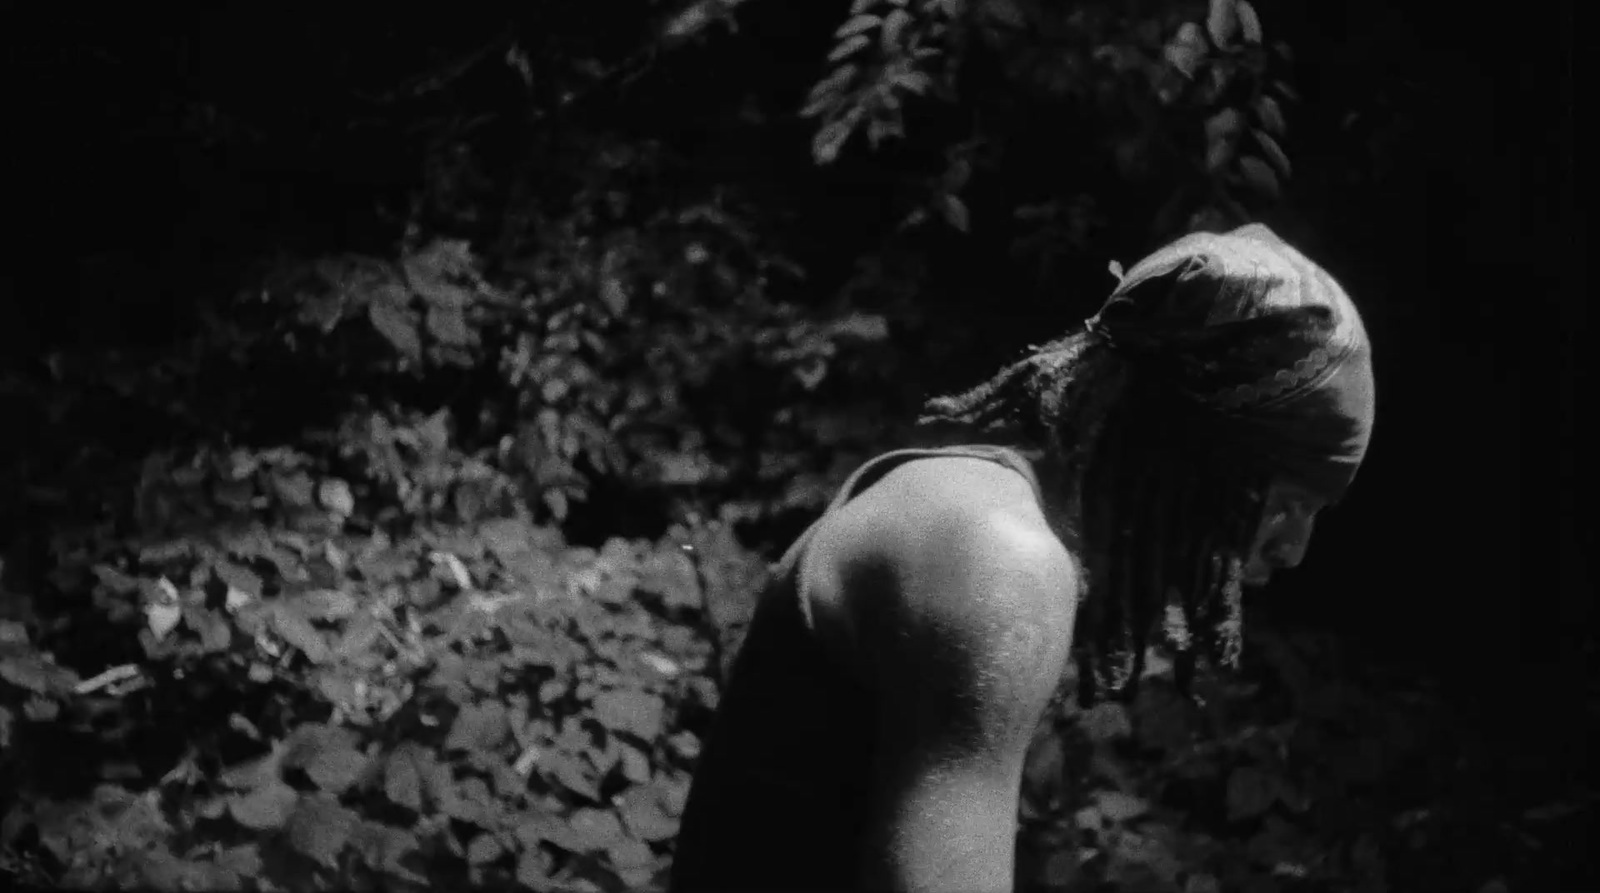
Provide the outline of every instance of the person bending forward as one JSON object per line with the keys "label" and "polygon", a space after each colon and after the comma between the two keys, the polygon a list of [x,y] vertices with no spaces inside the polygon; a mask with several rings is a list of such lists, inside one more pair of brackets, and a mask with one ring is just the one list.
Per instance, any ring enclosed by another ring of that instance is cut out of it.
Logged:
{"label": "person bending forward", "polygon": [[1020,778],[1027,745],[1047,706],[1075,666],[1081,701],[1126,695],[1136,681],[1152,633],[1176,653],[1181,683],[1199,659],[1231,666],[1240,650],[1241,586],[1264,584],[1273,570],[1300,564],[1318,511],[1342,497],[1365,453],[1374,417],[1370,349],[1356,308],[1332,278],[1266,228],[1256,224],[1227,233],[1187,235],[1137,264],[1083,328],[1042,346],[968,393],[929,401],[923,421],[966,439],[966,444],[889,452],[856,470],[821,517],[789,548],[756,608],[695,772],[677,841],[671,888],[675,892],[785,890],[1011,891]]}

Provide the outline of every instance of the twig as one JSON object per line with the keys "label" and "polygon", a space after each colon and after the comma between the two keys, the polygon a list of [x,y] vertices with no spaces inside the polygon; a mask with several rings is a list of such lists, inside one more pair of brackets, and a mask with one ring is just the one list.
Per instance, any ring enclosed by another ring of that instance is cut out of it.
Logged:
{"label": "twig", "polygon": [[80,682],[74,689],[74,693],[78,695],[84,695],[113,684],[138,676],[140,669],[136,664],[124,664],[107,670],[90,679]]}

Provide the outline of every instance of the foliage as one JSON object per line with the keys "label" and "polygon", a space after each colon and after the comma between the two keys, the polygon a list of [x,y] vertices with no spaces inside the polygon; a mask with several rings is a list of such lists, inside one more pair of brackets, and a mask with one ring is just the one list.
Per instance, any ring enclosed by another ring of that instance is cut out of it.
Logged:
{"label": "foliage", "polygon": [[[1241,678],[1200,678],[1195,700],[1178,695],[1171,682],[1171,666],[1154,655],[1134,701],[1055,711],[1042,722],[1026,760],[1019,834],[1019,886],[1023,889],[1161,891],[1378,891],[1392,889],[1498,889],[1509,866],[1540,858],[1543,816],[1583,811],[1579,798],[1522,808],[1520,817],[1467,832],[1486,780],[1484,758],[1454,736],[1451,716],[1429,686],[1364,675],[1328,637],[1279,631],[1259,625],[1251,629],[1246,653],[1251,659]],[[1445,853],[1475,835],[1475,857]]]}
{"label": "foliage", "polygon": [[[1034,254],[1048,246],[1084,246],[1100,209],[1118,203],[1103,187],[1112,182],[1122,194],[1148,184],[1165,199],[1148,224],[1154,237],[1252,219],[1246,204],[1275,201],[1292,170],[1281,143],[1287,129],[1282,104],[1295,96],[1280,70],[1289,53],[1286,44],[1266,42],[1259,17],[1249,0],[1213,0],[1204,11],[1179,3],[1140,7],[1095,3],[1053,4],[1021,0],[921,0],[856,0],[849,18],[836,31],[827,75],[814,86],[802,113],[819,121],[812,152],[821,164],[835,161],[854,133],[864,133],[870,147],[918,136],[907,129],[912,110],[933,99],[984,112],[970,117],[965,133],[943,145],[944,164],[904,223],[911,227],[936,218],[963,232],[972,226],[962,191],[979,168],[993,172],[1036,149],[1040,136],[1023,119],[1044,116],[1065,123],[1078,150],[1057,160],[1063,167],[1079,163],[1090,175],[1069,181],[1074,189],[1015,208],[1016,217],[1035,224],[1019,238],[1019,249]],[[1113,177],[1093,184],[1108,162]]]}
{"label": "foliage", "polygon": [[[977,338],[979,326],[931,325],[941,300],[968,319],[975,299],[942,274],[957,266],[1022,270],[1026,294],[1097,293],[1068,261],[1136,243],[1255,216],[1286,191],[1287,54],[1247,1],[1047,4],[1033,0],[856,0],[815,53],[817,84],[691,75],[697,54],[739,45],[753,16],[835,15],[840,9],[724,0],[641,4],[581,0],[529,5],[509,23],[395,14],[378,42],[367,19],[276,17],[270,90],[198,75],[160,87],[158,116],[127,97],[145,87],[95,68],[90,78],[142,154],[224,157],[206,195],[241,178],[233,162],[334,169],[333,181],[407,172],[351,201],[382,212],[318,205],[285,227],[318,225],[322,240],[251,234],[220,289],[174,278],[211,256],[204,238],[154,252],[159,288],[117,276],[111,298],[78,314],[98,327],[168,290],[182,299],[138,322],[160,337],[27,345],[0,374],[12,434],[0,447],[0,865],[16,879],[86,888],[407,889],[438,885],[617,890],[659,887],[689,774],[770,552],[871,452],[896,444],[922,387]],[[1381,679],[1357,680],[1327,642],[1262,634],[1245,682],[1205,681],[1203,706],[1181,701],[1157,671],[1136,703],[1050,717],[1029,756],[1021,818],[1022,881],[1037,888],[1106,882],[1131,890],[1420,890],[1419,876],[1487,890],[1593,808],[1582,789],[1488,815],[1487,756],[1447,737],[1436,697]],[[847,194],[866,181],[868,197],[796,226],[789,205]],[[207,229],[253,205],[226,191],[209,214],[160,196]],[[201,65],[205,42],[177,28],[160,61]],[[749,144],[737,152],[690,134],[725,117]],[[813,130],[810,156],[776,163],[798,117]],[[84,28],[84,59],[119,55]],[[854,180],[844,169],[875,162],[896,172]],[[998,317],[1026,300],[985,293]]]}
{"label": "foliage", "polygon": [[[68,886],[239,889],[408,888],[431,884],[523,884],[534,889],[640,889],[660,874],[706,717],[715,706],[714,653],[700,624],[705,595],[683,531],[660,543],[614,539],[598,550],[567,546],[558,530],[513,517],[422,526],[398,542],[374,526],[343,480],[311,474],[305,455],[280,450],[199,456],[146,479],[138,501],[148,514],[136,535],[56,542],[61,590],[86,589],[97,610],[53,627],[6,620],[1,714],[7,749],[5,841],[10,858]],[[137,642],[138,655],[89,679],[56,664],[45,646],[94,633]],[[181,719],[153,771],[139,764],[140,734],[164,720]],[[52,746],[79,747],[84,763],[40,776]],[[87,788],[85,799],[62,797],[72,787]]]}

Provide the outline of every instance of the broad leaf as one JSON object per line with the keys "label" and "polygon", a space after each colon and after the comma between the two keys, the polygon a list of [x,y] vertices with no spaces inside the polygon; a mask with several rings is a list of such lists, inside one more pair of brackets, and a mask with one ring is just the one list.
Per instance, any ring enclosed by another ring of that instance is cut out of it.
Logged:
{"label": "broad leaf", "polygon": [[595,697],[593,706],[596,719],[608,728],[633,734],[646,740],[654,740],[662,731],[664,706],[660,697],[646,692],[634,690],[611,690],[601,692]]}
{"label": "broad leaf", "polygon": [[1225,48],[1232,46],[1239,35],[1240,25],[1237,7],[1238,0],[1210,0],[1207,21],[1207,30],[1216,46]]}
{"label": "broad leaf", "polygon": [[383,783],[385,794],[391,802],[418,812],[422,811],[422,774],[415,755],[411,750],[402,747],[390,755],[385,766]]}
{"label": "broad leaf", "polygon": [[397,301],[375,299],[369,306],[369,319],[374,327],[402,357],[413,361],[421,357],[421,347],[415,314]]}
{"label": "broad leaf", "polygon": [[1268,164],[1260,159],[1252,156],[1240,156],[1239,161],[1240,169],[1246,181],[1254,190],[1272,199],[1277,199],[1281,192],[1278,176]]}
{"label": "broad leaf", "polygon": [[288,842],[298,851],[328,868],[336,868],[338,855],[349,841],[360,820],[359,816],[330,797],[323,795],[312,795],[302,799],[289,818],[286,829]]}
{"label": "broad leaf", "polygon": [[511,732],[505,707],[499,701],[486,701],[476,704],[470,704],[462,708],[452,725],[444,746],[448,750],[476,750],[491,751],[503,744]]}
{"label": "broad leaf", "polygon": [[470,841],[467,847],[466,858],[468,863],[472,865],[484,865],[495,861],[505,854],[505,848],[493,834],[487,833],[480,833]]}
{"label": "broad leaf", "polygon": [[273,630],[292,646],[300,650],[312,663],[324,663],[332,657],[325,637],[291,604],[280,602],[272,606],[271,621]]}
{"label": "broad leaf", "polygon": [[659,795],[649,787],[635,786],[627,790],[617,798],[617,807],[630,835],[645,841],[660,841],[672,839],[678,831],[678,821],[667,813]]}
{"label": "broad leaf", "polygon": [[282,828],[288,820],[299,799],[299,794],[292,788],[280,782],[274,782],[260,787],[248,793],[237,795],[229,800],[229,812],[239,824],[253,830],[262,831]]}
{"label": "broad leaf", "polygon": [[306,761],[304,768],[309,776],[322,790],[337,794],[342,793],[357,781],[370,762],[367,756],[352,748],[342,748],[319,752]]}

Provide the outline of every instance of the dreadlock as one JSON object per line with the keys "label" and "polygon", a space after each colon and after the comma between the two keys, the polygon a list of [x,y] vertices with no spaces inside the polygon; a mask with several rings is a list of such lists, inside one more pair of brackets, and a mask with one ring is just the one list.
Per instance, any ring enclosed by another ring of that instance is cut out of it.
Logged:
{"label": "dreadlock", "polygon": [[1080,702],[1132,695],[1141,675],[1150,634],[1160,626],[1163,644],[1174,652],[1178,684],[1186,689],[1197,658],[1229,666],[1237,661],[1242,636],[1241,561],[1260,517],[1266,476],[1229,457],[1203,430],[1200,415],[1156,375],[1143,375],[1097,334],[1086,329],[1041,346],[970,391],[927,401],[919,425],[959,430],[1005,444],[1044,450],[1069,525],[1075,530],[1088,571],[1089,592],[1078,610],[1077,653]]}

